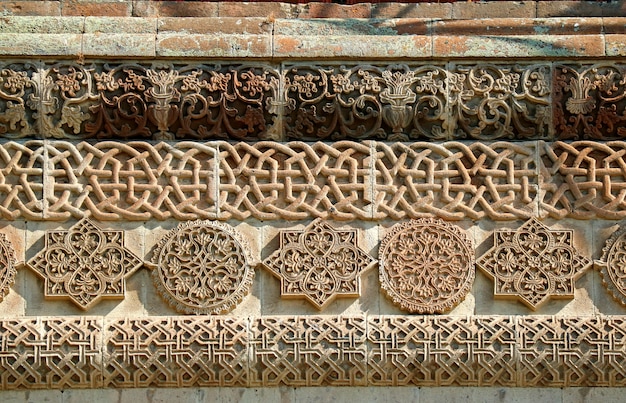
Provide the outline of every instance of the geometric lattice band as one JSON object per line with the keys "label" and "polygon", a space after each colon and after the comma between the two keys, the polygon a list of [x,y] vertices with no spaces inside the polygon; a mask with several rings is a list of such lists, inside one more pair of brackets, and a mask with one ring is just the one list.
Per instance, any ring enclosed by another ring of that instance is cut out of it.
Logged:
{"label": "geometric lattice band", "polygon": [[474,219],[509,220],[539,217],[587,219],[596,218],[612,220],[626,218],[626,203],[621,185],[626,181],[625,142],[548,142],[442,143],[418,142],[412,143],[356,142],[316,143],[264,141],[252,144],[219,141],[206,143],[186,142],[169,143],[127,142],[73,143],[62,141],[45,142],[36,140],[24,143],[10,142],[0,145],[0,216],[5,220],[25,219],[34,221],[79,219],[88,216],[101,221],[123,221],[212,219],[309,220],[313,218],[374,221],[429,217],[438,217],[447,220]]}
{"label": "geometric lattice band", "polygon": [[130,387],[252,386],[393,385],[446,386],[625,386],[626,336],[625,317],[478,316],[466,317],[394,316],[341,317],[331,316],[241,318],[172,316],[131,319],[104,319],[100,317],[43,317],[4,319],[0,321],[0,389]]}

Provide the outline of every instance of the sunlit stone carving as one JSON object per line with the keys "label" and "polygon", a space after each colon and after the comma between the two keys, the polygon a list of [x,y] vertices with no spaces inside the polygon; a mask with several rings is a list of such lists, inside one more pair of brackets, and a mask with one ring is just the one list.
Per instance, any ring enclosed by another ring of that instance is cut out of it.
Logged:
{"label": "sunlit stone carving", "polygon": [[626,227],[622,227],[612,234],[612,235],[606,242],[601,259],[596,262],[596,266],[600,271],[603,280],[603,284],[610,293],[617,301],[626,306]]}
{"label": "sunlit stone carving", "polygon": [[551,299],[572,299],[574,295],[575,282],[591,264],[590,259],[579,254],[573,246],[573,230],[552,230],[537,220],[533,218],[517,230],[495,230],[493,247],[477,260],[478,267],[494,280],[494,294],[495,298],[518,299],[532,309],[536,309]]}
{"label": "sunlit stone carving", "polygon": [[248,294],[254,275],[253,269],[250,265],[248,256],[249,246],[238,232],[226,224],[210,221],[195,221],[181,224],[161,238],[152,256],[153,269],[152,274],[154,283],[162,297],[176,310],[183,313],[206,314],[216,314],[230,312]]}
{"label": "sunlit stone carving", "polygon": [[123,299],[125,295],[125,279],[137,270],[144,263],[134,253],[124,247],[124,230],[102,230],[88,219],[83,219],[67,230],[46,231],[44,249],[28,262],[27,266],[43,279],[46,298],[69,299],[83,309],[89,309],[101,299]]}
{"label": "sunlit stone carving", "polygon": [[4,234],[0,234],[0,303],[10,291],[10,287],[14,284],[17,271],[15,266],[16,262],[15,253],[11,244]]}
{"label": "sunlit stone carving", "polygon": [[360,275],[374,265],[375,260],[358,247],[357,240],[358,231],[354,229],[346,230],[336,230],[327,223],[318,219],[301,231],[280,231],[280,249],[276,251],[267,259],[263,263],[266,268],[281,281],[281,296],[285,298],[305,298],[320,310],[324,308],[337,297],[360,297]]}
{"label": "sunlit stone carving", "polygon": [[471,242],[458,226],[436,219],[425,218],[394,225],[382,241],[380,248],[380,281],[383,289],[391,300],[402,309],[414,313],[442,313],[448,311],[457,305],[471,289],[475,275],[474,264],[474,253]]}

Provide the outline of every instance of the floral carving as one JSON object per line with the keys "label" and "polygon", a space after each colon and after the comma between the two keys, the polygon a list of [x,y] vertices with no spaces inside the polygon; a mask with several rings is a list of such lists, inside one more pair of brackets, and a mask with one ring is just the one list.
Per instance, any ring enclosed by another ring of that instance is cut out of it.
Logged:
{"label": "floral carving", "polygon": [[152,258],[152,277],[157,289],[164,299],[176,310],[183,313],[206,314],[216,314],[230,312],[248,294],[255,273],[249,262],[248,254],[249,246],[239,233],[229,226],[218,222],[208,221],[195,221],[181,224],[160,239]]}
{"label": "floral carving", "polygon": [[11,287],[14,283],[17,271],[15,266],[16,262],[15,253],[11,244],[5,235],[0,233],[0,303],[9,292]]}
{"label": "floral carving", "polygon": [[563,65],[555,67],[554,103],[555,107],[555,128],[559,138],[565,140],[588,139],[603,140],[622,139],[626,138],[626,68],[622,65],[613,65],[598,64],[590,66],[567,66]]}
{"label": "floral carving", "polygon": [[84,310],[90,308],[102,299],[123,299],[125,295],[125,279],[142,266],[143,262],[133,253],[124,247],[124,230],[103,230],[99,228],[88,219],[83,219],[67,230],[47,231],[45,235],[45,248],[27,263],[28,267],[43,279],[46,298],[69,299]]}
{"label": "floral carving", "polygon": [[459,227],[437,219],[425,218],[394,225],[380,245],[380,281],[383,289],[391,300],[402,309],[414,313],[443,313],[455,307],[471,289],[475,275],[474,266],[474,254],[471,242]]}
{"label": "floral carving", "polygon": [[494,280],[494,294],[496,298],[518,299],[532,309],[535,310],[551,298],[570,299],[574,297],[575,282],[591,264],[590,259],[579,254],[573,246],[573,230],[551,230],[533,217],[517,230],[495,230],[494,235],[494,246],[477,261],[478,267]]}
{"label": "floral carving", "polygon": [[622,227],[612,234],[612,235],[606,242],[603,252],[602,258],[596,262],[596,266],[600,271],[603,280],[603,284],[616,301],[626,306],[626,227]]}
{"label": "floral carving", "polygon": [[336,230],[327,223],[318,219],[313,222],[301,231],[280,231],[280,248],[262,263],[272,274],[281,280],[281,296],[285,298],[304,298],[321,310],[338,297],[360,297],[360,275],[373,266],[375,260],[357,246],[357,230]]}

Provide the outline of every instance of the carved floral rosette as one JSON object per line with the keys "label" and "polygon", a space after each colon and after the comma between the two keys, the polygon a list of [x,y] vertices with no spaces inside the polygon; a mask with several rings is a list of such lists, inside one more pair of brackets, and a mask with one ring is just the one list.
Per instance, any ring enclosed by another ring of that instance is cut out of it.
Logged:
{"label": "carved floral rosette", "polygon": [[471,241],[459,227],[438,219],[423,218],[394,225],[382,241],[380,248],[380,280],[382,288],[390,299],[403,310],[423,314],[444,313],[455,307],[470,291],[475,277],[474,260],[474,253]]}
{"label": "carved floral rosette", "polygon": [[625,306],[626,306],[626,227],[622,227],[615,232],[611,236],[606,242],[603,250],[603,254],[601,259],[595,262],[596,267],[600,270],[603,284],[616,301]]}
{"label": "carved floral rosette", "polygon": [[10,292],[10,287],[14,284],[17,271],[15,266],[16,262],[15,252],[10,242],[7,238],[5,234],[0,233],[0,302],[2,302],[4,298]]}
{"label": "carved floral rosette", "polygon": [[220,222],[200,220],[181,224],[160,239],[155,249],[152,259],[152,278],[159,293],[177,312],[196,314],[220,314],[229,312],[235,308],[249,292],[255,272],[250,265],[248,255],[249,245],[241,235],[233,228]]}

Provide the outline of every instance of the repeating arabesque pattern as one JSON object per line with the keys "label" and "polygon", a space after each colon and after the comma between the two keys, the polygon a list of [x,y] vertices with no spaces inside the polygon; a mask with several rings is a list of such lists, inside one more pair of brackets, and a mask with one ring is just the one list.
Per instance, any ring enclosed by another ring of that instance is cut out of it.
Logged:
{"label": "repeating arabesque pattern", "polygon": [[448,220],[473,219],[512,220],[532,217],[626,219],[626,163],[623,156],[626,142],[496,142],[397,143],[365,142],[310,143],[298,142],[282,143],[265,141],[255,143],[129,142],[72,143],[64,141],[31,141],[23,144],[14,142],[0,144],[0,215],[7,220],[24,219],[36,221],[90,217],[102,221],[131,220],[249,219],[298,221],[319,218],[341,220],[379,220],[436,217]]}
{"label": "repeating arabesque pattern", "polygon": [[197,317],[163,317],[114,319],[81,317],[45,318],[17,318],[0,320],[0,389],[131,387],[370,385],[377,386],[413,385],[428,386],[551,386],[626,386],[623,362],[626,358],[626,319],[622,316],[564,317],[542,316],[511,317],[507,316],[456,317],[452,316],[383,316],[353,317],[315,316],[299,317],[288,316],[255,318]]}
{"label": "repeating arabesque pattern", "polygon": [[0,63],[0,136],[7,138],[102,139],[164,139],[303,140],[307,141],[379,139],[391,141],[442,140],[548,139],[552,140],[621,139],[626,135],[625,92],[626,65],[612,61],[584,64],[564,64],[560,62],[498,63],[451,62],[438,64],[282,64],[235,62],[224,63],[120,62],[54,63],[33,60]]}

